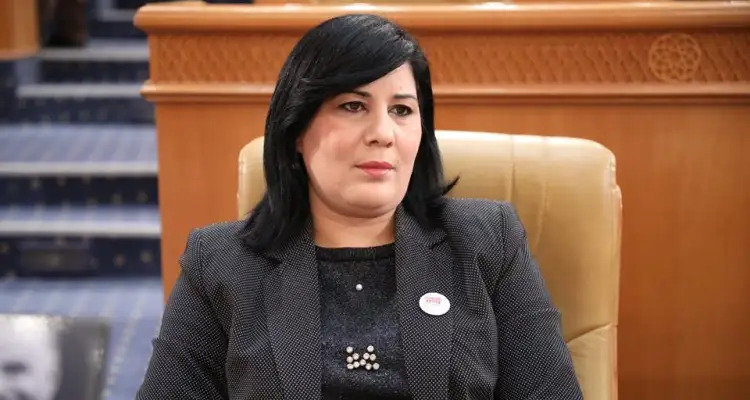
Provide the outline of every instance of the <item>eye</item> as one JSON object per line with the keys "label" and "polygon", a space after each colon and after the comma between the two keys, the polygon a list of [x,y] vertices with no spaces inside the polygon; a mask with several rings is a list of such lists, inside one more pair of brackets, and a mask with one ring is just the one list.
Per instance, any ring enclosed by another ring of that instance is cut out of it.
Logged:
{"label": "eye", "polygon": [[403,116],[401,117],[407,116],[412,114],[413,112],[412,108],[409,107],[405,105],[397,105],[392,108],[392,112],[393,112],[398,116]]}
{"label": "eye", "polygon": [[2,371],[4,375],[9,376],[17,376],[25,373],[28,369],[27,365],[19,361],[11,361],[5,363],[0,367],[0,371]]}
{"label": "eye", "polygon": [[362,102],[358,101],[351,101],[338,106],[346,111],[356,113],[364,110],[364,105]]}

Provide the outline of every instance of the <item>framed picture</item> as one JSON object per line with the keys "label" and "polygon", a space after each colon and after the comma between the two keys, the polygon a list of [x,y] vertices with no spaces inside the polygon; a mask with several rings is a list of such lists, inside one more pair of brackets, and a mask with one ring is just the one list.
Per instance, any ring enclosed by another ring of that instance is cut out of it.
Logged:
{"label": "framed picture", "polygon": [[102,319],[61,317],[40,315],[0,314],[0,400],[100,400],[103,391],[110,332],[108,322]]}

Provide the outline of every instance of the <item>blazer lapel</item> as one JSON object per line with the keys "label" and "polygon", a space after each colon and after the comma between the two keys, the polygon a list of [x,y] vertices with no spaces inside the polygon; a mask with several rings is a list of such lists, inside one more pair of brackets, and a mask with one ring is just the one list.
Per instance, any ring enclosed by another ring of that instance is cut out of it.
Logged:
{"label": "blazer lapel", "polygon": [[440,293],[453,302],[452,281],[452,263],[438,262],[432,249],[446,238],[442,230],[425,231],[415,219],[399,207],[396,216],[396,238],[395,243],[397,298],[399,321],[408,382],[415,400],[439,400],[448,398],[453,320],[453,313],[450,309],[446,314],[435,316],[428,314],[422,310],[419,303],[422,296],[428,293]]}
{"label": "blazer lapel", "polygon": [[309,227],[282,248],[267,252],[267,256],[282,261],[264,280],[264,301],[271,344],[277,368],[283,388],[283,398],[288,400],[321,399],[321,342],[320,299],[315,250]]}

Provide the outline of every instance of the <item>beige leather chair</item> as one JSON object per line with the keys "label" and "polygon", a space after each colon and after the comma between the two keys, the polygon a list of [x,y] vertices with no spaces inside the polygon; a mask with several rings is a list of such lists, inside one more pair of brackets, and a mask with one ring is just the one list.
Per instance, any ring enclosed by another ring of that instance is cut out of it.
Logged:
{"label": "beige leather chair", "polygon": [[[612,152],[597,143],[580,139],[470,132],[441,131],[437,133],[448,179],[460,174],[460,181],[450,195],[458,197],[474,197],[505,200],[513,203],[526,227],[532,250],[541,267],[554,301],[562,312],[564,334],[575,363],[576,370],[587,400],[617,399],[617,333],[620,259],[621,195],[615,179],[615,161]],[[238,215],[244,217],[263,194],[265,185],[262,173],[262,138],[257,138],[242,149],[239,160]]]}

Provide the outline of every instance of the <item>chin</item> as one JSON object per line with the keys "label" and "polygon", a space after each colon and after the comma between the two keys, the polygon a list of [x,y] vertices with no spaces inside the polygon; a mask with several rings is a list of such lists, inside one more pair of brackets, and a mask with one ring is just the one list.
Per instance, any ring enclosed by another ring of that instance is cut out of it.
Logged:
{"label": "chin", "polygon": [[389,212],[396,208],[400,201],[400,199],[396,199],[395,196],[389,195],[387,196],[371,193],[368,195],[362,195],[351,198],[348,202],[352,207],[361,210],[362,213],[372,216],[380,215],[386,212]]}

